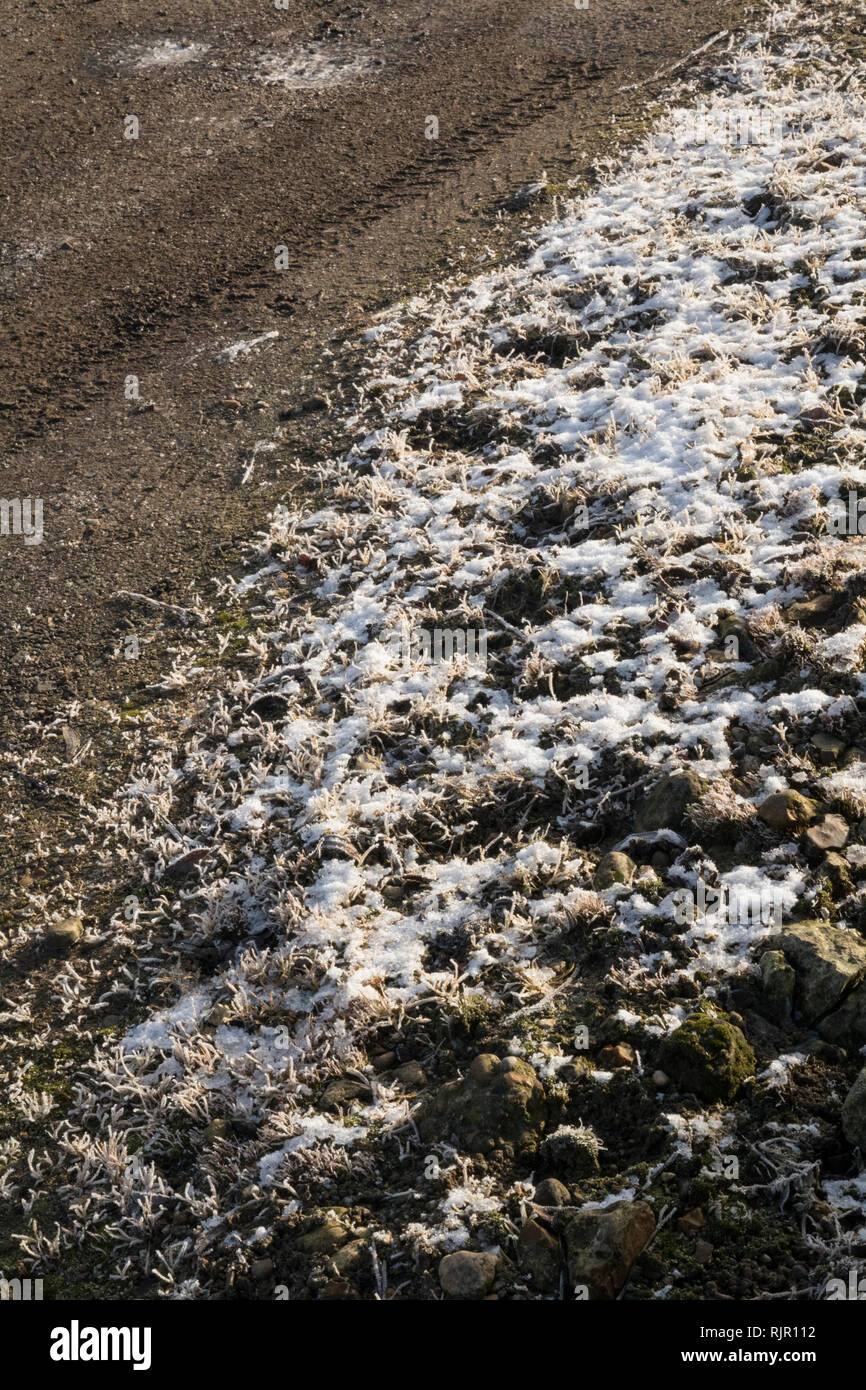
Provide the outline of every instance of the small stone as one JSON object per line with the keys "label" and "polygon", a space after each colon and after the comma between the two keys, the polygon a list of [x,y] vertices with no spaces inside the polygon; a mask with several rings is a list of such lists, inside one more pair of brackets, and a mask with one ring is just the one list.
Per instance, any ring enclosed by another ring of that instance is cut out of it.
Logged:
{"label": "small stone", "polygon": [[274,1270],[274,1264],[272,1260],[268,1258],[264,1258],[253,1262],[251,1269],[251,1275],[256,1280],[262,1280],[267,1278],[273,1274]]}
{"label": "small stone", "polygon": [[333,1081],[328,1085],[321,1098],[320,1105],[323,1110],[334,1112],[346,1107],[354,1101],[369,1094],[369,1088],[359,1081],[352,1078],[342,1077]]}
{"label": "small stone", "polygon": [[402,1087],[412,1089],[420,1089],[427,1085],[426,1073],[418,1061],[409,1061],[398,1067],[393,1073],[393,1080]]}
{"label": "small stone", "polygon": [[457,1299],[474,1300],[485,1298],[490,1291],[495,1280],[498,1261],[494,1255],[484,1252],[458,1251],[444,1257],[439,1263],[439,1278],[441,1287],[447,1296]]}
{"label": "small stone", "polygon": [[571,1198],[569,1190],[562,1182],[555,1178],[546,1178],[536,1186],[533,1201],[538,1205],[544,1207],[559,1207],[571,1205]]}
{"label": "small stone", "polygon": [[338,1275],[343,1276],[356,1272],[365,1260],[370,1261],[370,1250],[369,1241],[364,1239],[354,1239],[342,1246],[332,1257],[331,1263]]}
{"label": "small stone", "polygon": [[205,1020],[206,1026],[215,1028],[227,1024],[233,1016],[230,1006],[224,1003],[218,1003],[214,1007],[208,1014]]}
{"label": "small stone", "polygon": [[595,870],[594,879],[595,887],[602,890],[618,884],[623,885],[630,884],[635,874],[637,867],[634,861],[626,854],[619,852],[609,852],[602,857]]}
{"label": "small stone", "polygon": [[711,1261],[713,1254],[713,1246],[705,1240],[700,1239],[696,1242],[694,1255],[695,1261],[700,1265],[706,1265]]}
{"label": "small stone", "polygon": [[850,867],[857,871],[866,871],[866,845],[858,844],[853,844],[846,847],[845,858]]}
{"label": "small stone", "polygon": [[497,1071],[500,1059],[496,1054],[490,1053],[477,1055],[469,1067],[469,1075],[472,1080],[480,1085],[485,1085],[491,1082]]}
{"label": "small stone", "polygon": [[822,593],[810,599],[795,602],[787,608],[786,613],[790,621],[806,626],[817,624],[836,606],[837,596],[832,593]]}
{"label": "small stone", "polygon": [[378,1055],[373,1060],[373,1067],[376,1072],[387,1071],[394,1067],[397,1062],[397,1053],[390,1051]]}
{"label": "small stone", "polygon": [[814,824],[805,832],[804,841],[805,847],[817,854],[823,853],[829,850],[840,850],[845,846],[849,833],[848,827],[844,819],[835,813],[823,817],[820,822]]}
{"label": "small stone", "polygon": [[349,1240],[350,1233],[342,1223],[334,1220],[327,1220],[312,1230],[298,1237],[295,1243],[298,1250],[312,1256],[332,1255]]}
{"label": "small stone", "polygon": [[811,738],[810,745],[815,749],[822,764],[829,765],[837,761],[845,751],[847,746],[844,740],[824,732],[819,732]]}
{"label": "small stone", "polygon": [[662,777],[651,789],[642,804],[634,825],[635,831],[648,831],[666,828],[677,830],[681,828],[688,806],[703,796],[710,787],[710,781],[689,769]]}
{"label": "small stone", "polygon": [[629,1068],[633,1067],[636,1059],[634,1050],[627,1042],[614,1045],[609,1045],[603,1048],[599,1055],[599,1062],[602,1070],[606,1071]]}
{"label": "small stone", "polygon": [[561,1263],[561,1251],[558,1239],[538,1221],[531,1219],[524,1223],[519,1236],[518,1256],[521,1269],[530,1274],[535,1285],[541,1291],[551,1291],[558,1286]]}
{"label": "small stone", "polygon": [[791,789],[771,794],[761,803],[757,810],[757,814],[768,826],[778,831],[784,831],[800,827],[809,823],[817,815],[818,807],[816,802]]}
{"label": "small stone", "polygon": [[663,1089],[670,1084],[670,1077],[663,1071],[657,1068],[652,1074],[652,1081],[659,1089]]}
{"label": "small stone", "polygon": [[232,1131],[230,1123],[226,1118],[217,1118],[210,1122],[206,1127],[204,1133],[204,1140],[209,1143],[221,1140],[228,1140],[232,1135]]}
{"label": "small stone", "polygon": [[692,1233],[702,1228],[706,1223],[706,1218],[701,1208],[695,1208],[686,1213],[678,1219],[677,1225],[678,1229],[681,1233]]}
{"label": "small stone", "polygon": [[854,891],[854,883],[851,877],[848,861],[840,853],[830,852],[825,855],[819,870],[822,877],[826,879],[835,900],[839,900],[847,896]]}
{"label": "small stone", "polygon": [[74,916],[57,923],[50,923],[45,930],[45,942],[46,948],[51,955],[62,955],[69,951],[79,940],[83,933],[83,922],[80,916]]}
{"label": "small stone", "polygon": [[352,1285],[346,1280],[333,1279],[328,1281],[319,1291],[319,1299],[344,1301],[358,1297]]}
{"label": "small stone", "polygon": [[625,1284],[633,1264],[648,1243],[655,1229],[655,1218],[648,1204],[639,1200],[632,1202],[618,1202],[602,1210],[580,1211],[570,1216],[564,1224],[564,1236],[568,1260],[568,1277],[572,1289],[577,1285],[587,1287],[591,1299],[614,1299]]}
{"label": "small stone", "polygon": [[846,1139],[854,1146],[866,1154],[866,1066],[860,1072],[848,1093],[842,1107],[842,1126]]}

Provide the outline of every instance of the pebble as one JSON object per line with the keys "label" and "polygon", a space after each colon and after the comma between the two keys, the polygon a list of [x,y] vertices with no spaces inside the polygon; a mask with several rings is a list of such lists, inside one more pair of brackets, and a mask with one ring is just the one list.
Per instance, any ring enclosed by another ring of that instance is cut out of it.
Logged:
{"label": "pebble", "polygon": [[485,1298],[491,1290],[496,1275],[498,1260],[492,1254],[481,1252],[457,1251],[444,1257],[439,1263],[439,1278],[442,1289],[449,1297],[467,1300],[476,1300]]}
{"label": "pebble", "polygon": [[634,1050],[628,1043],[621,1043],[616,1045],[609,1045],[603,1048],[599,1055],[599,1062],[603,1070],[631,1068],[635,1062],[635,1055]]}
{"label": "pebble", "polygon": [[76,944],[83,934],[83,922],[80,916],[74,916],[57,923],[52,923],[47,926],[45,933],[45,943],[50,954],[55,955],[63,954]]}
{"label": "pebble", "polygon": [[557,1207],[570,1205],[571,1199],[569,1191],[563,1182],[555,1178],[546,1178],[536,1186],[533,1200],[538,1205],[548,1207]]}

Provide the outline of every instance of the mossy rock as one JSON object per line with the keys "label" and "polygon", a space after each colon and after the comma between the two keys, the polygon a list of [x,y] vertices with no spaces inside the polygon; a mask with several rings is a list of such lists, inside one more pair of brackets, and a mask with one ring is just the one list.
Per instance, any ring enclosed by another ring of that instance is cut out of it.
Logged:
{"label": "mossy rock", "polygon": [[666,828],[677,830],[682,827],[686,811],[689,805],[703,796],[710,787],[710,781],[690,769],[665,775],[652,788],[642,803],[634,825],[635,831],[649,831]]}
{"label": "mossy rock", "polygon": [[637,870],[637,865],[629,856],[621,852],[611,851],[603,856],[597,865],[594,876],[594,883],[596,888],[603,890],[616,885],[626,885],[630,884]]}
{"label": "mossy rock", "polygon": [[808,1024],[816,1023],[837,1008],[866,975],[866,943],[856,931],[838,927],[831,923],[814,920],[792,924],[770,939],[769,945],[782,951],[796,972],[795,1002]]}
{"label": "mossy rock", "polygon": [[679,1028],[665,1040],[660,1053],[660,1066],[674,1080],[681,1091],[690,1091],[709,1103],[733,1100],[745,1080],[754,1074],[756,1069],[755,1055],[741,1030],[729,1021],[722,1012],[704,1004]]}
{"label": "mossy rock", "polygon": [[464,1079],[447,1083],[438,1090],[424,1106],[418,1119],[419,1133],[425,1142],[454,1142],[462,1151],[486,1154],[497,1150],[512,1155],[535,1147],[547,1117],[547,1104],[543,1088],[531,1066],[520,1058],[509,1056],[501,1059],[493,1054],[481,1054],[474,1060]]}
{"label": "mossy rock", "polygon": [[793,790],[786,790],[769,795],[757,808],[758,817],[766,824],[778,832],[783,833],[801,828],[817,817],[819,807],[817,802]]}

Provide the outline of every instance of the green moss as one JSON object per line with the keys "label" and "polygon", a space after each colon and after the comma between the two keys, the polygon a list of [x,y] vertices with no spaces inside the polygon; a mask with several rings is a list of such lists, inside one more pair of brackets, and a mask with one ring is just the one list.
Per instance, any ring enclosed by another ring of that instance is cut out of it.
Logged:
{"label": "green moss", "polygon": [[704,1100],[711,1102],[733,1100],[746,1078],[755,1074],[756,1064],[754,1054],[740,1029],[731,1023],[722,1012],[705,1003],[662,1045],[660,1063],[682,1090],[691,1091]]}

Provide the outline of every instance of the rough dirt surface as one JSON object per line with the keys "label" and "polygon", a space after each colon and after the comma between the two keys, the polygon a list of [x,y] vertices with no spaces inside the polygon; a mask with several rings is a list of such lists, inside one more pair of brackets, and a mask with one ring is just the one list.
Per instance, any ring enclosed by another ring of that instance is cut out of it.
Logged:
{"label": "rough dirt surface", "polygon": [[[636,128],[656,86],[649,80],[726,26],[733,7],[718,3],[597,3],[582,11],[562,1],[421,4],[292,3],[290,10],[254,6],[233,15],[203,3],[53,5],[50,15],[21,2],[5,7],[0,38],[5,83],[0,288],[7,338],[0,368],[3,496],[43,498],[45,538],[37,547],[2,538],[4,567],[0,598],[0,683],[7,722],[49,717],[60,701],[128,688],[130,671],[112,661],[124,612],[112,599],[121,587],[177,602],[233,559],[233,541],[246,537],[322,443],[322,409],[285,423],[285,452],[261,457],[244,484],[251,449],[299,401],[340,391],[348,364],[321,364],[372,307],[395,296],[423,272],[453,267],[465,246],[502,234],[496,204],[545,168],[552,180],[586,171],[616,135]],[[220,348],[276,331],[252,356],[219,356]],[[287,247],[288,269],[274,269],[277,245]],[[424,138],[429,115],[439,119],[438,140]],[[127,377],[139,378],[139,399],[126,398]],[[138,139],[125,139],[127,116],[138,119]]]}

